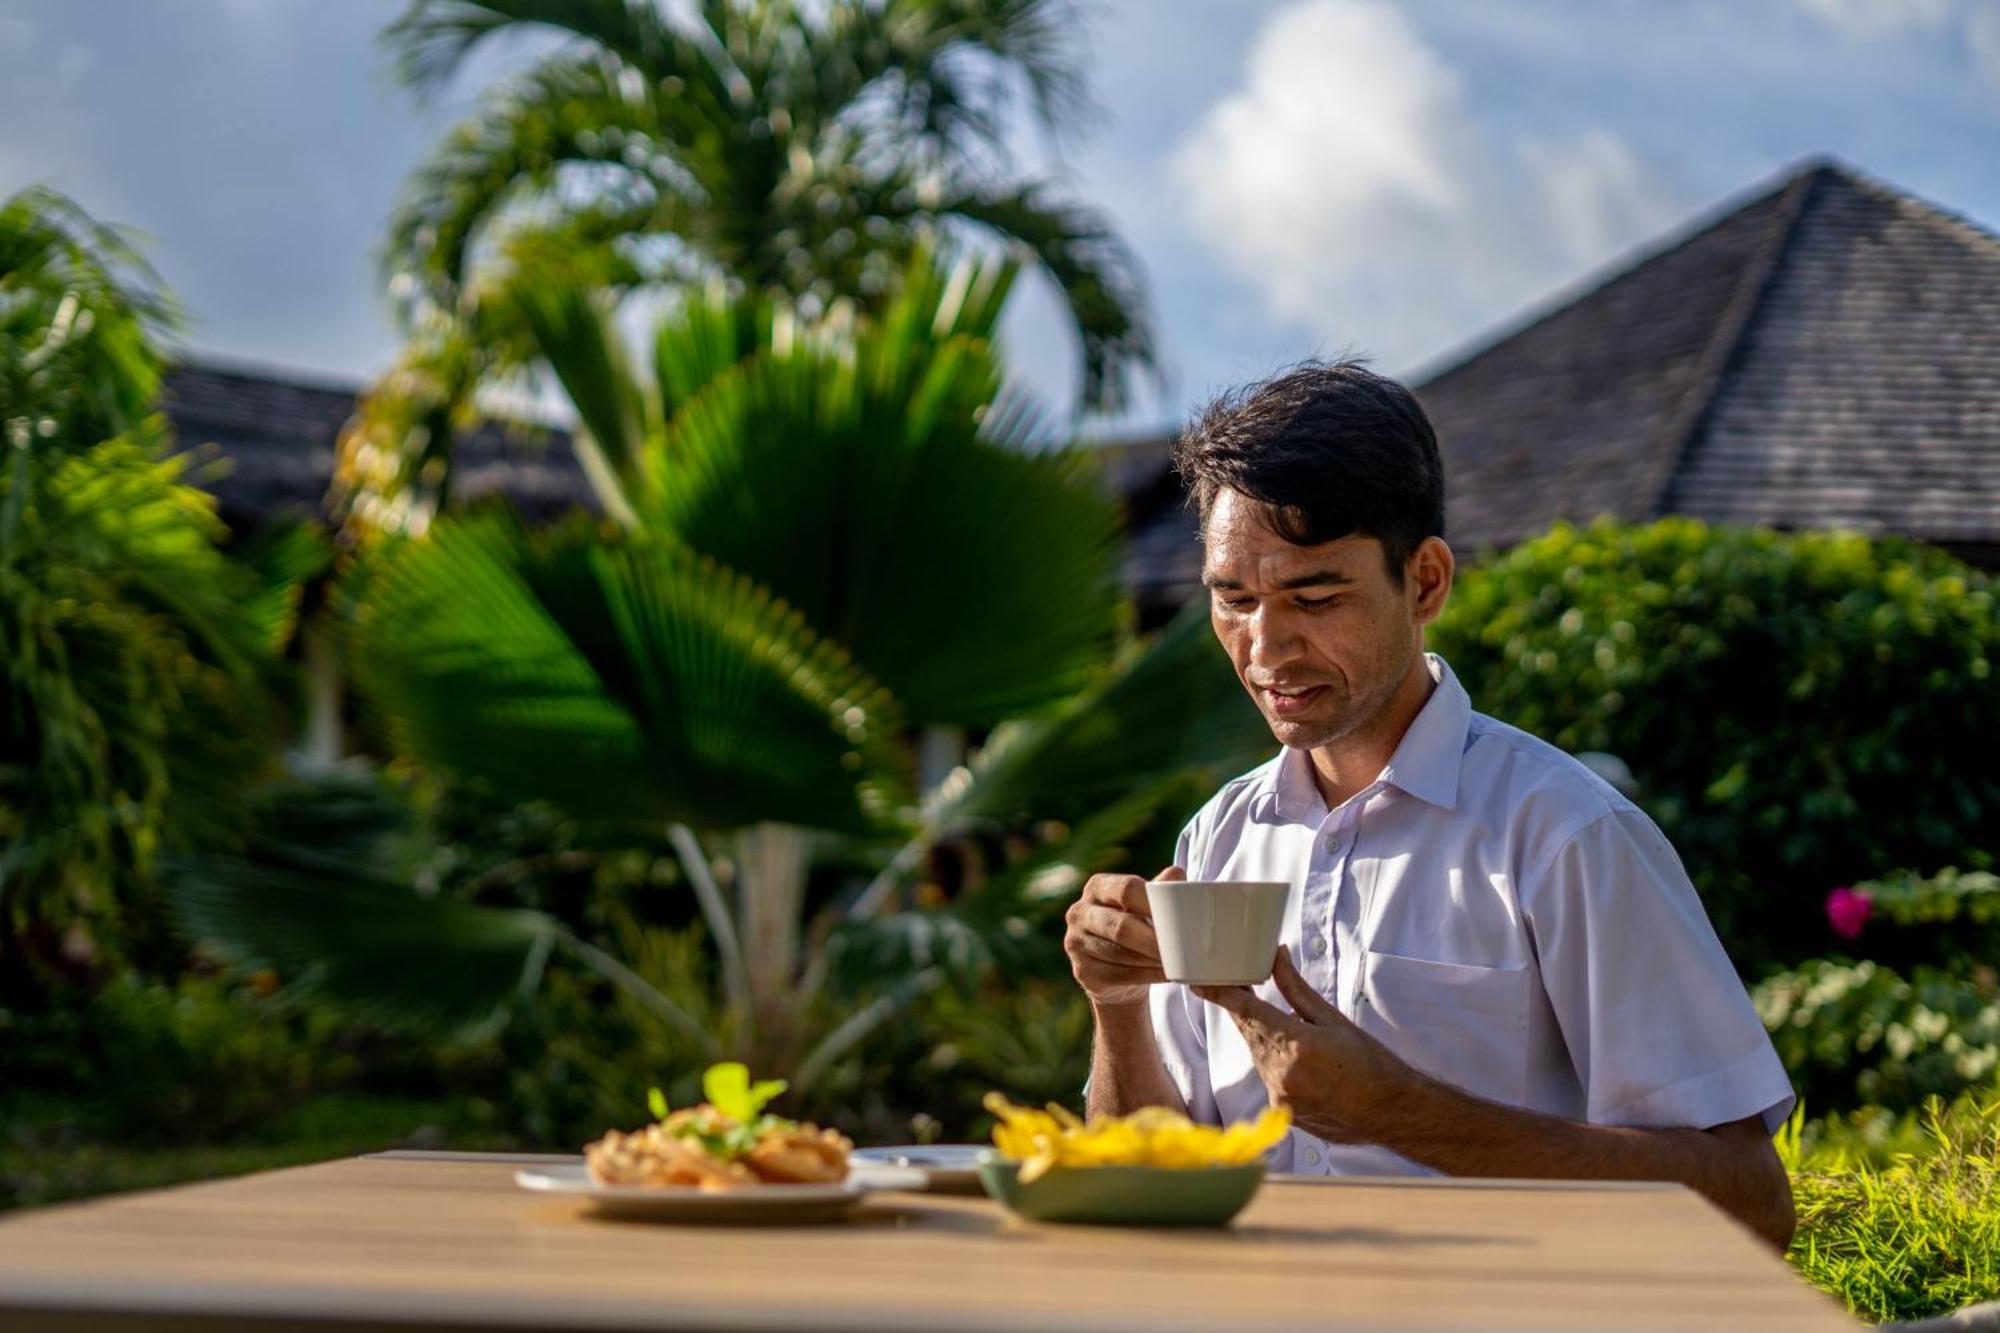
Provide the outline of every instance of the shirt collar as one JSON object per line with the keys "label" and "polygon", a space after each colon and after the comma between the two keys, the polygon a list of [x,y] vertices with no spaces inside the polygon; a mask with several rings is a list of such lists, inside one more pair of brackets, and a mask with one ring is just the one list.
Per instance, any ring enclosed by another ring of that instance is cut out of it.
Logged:
{"label": "shirt collar", "polygon": [[[1424,659],[1437,686],[1407,730],[1377,780],[1446,810],[1455,809],[1459,777],[1471,715],[1470,698],[1444,659],[1428,652]],[[1311,776],[1307,751],[1285,747],[1253,800],[1252,817],[1265,822],[1313,822],[1326,812],[1325,802]]]}

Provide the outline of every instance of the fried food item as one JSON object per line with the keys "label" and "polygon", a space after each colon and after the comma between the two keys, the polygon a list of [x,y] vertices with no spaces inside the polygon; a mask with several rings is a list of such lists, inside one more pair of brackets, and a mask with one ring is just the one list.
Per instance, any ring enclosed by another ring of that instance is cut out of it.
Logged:
{"label": "fried food item", "polygon": [[781,1081],[751,1085],[742,1065],[726,1064],[713,1067],[703,1079],[710,1101],[670,1112],[655,1089],[651,1101],[657,1121],[629,1134],[613,1130],[584,1148],[588,1172],[599,1184],[680,1187],[714,1191],[766,1184],[831,1183],[846,1179],[852,1143],[840,1133],[762,1113],[763,1104],[785,1088]]}
{"label": "fried food item", "polygon": [[1288,1107],[1269,1107],[1254,1121],[1241,1121],[1224,1128],[1193,1123],[1180,1113],[1162,1108],[1145,1108],[1123,1117],[1082,1120],[1067,1109],[1052,1103],[1045,1112],[1017,1106],[996,1092],[988,1094],[983,1104],[998,1120],[992,1135],[1001,1154],[1020,1163],[1019,1180],[1028,1184],[1057,1166],[1141,1165],[1185,1169],[1249,1164],[1284,1137],[1292,1125]]}
{"label": "fried food item", "polygon": [[808,1125],[766,1134],[742,1160],[758,1177],[768,1182],[805,1183],[836,1182],[846,1177],[852,1142],[835,1130],[820,1130]]}
{"label": "fried food item", "polygon": [[698,1141],[677,1136],[658,1123],[628,1134],[613,1130],[584,1149],[590,1177],[601,1184],[616,1185],[692,1187],[712,1191],[759,1183],[759,1177],[741,1163],[712,1157]]}

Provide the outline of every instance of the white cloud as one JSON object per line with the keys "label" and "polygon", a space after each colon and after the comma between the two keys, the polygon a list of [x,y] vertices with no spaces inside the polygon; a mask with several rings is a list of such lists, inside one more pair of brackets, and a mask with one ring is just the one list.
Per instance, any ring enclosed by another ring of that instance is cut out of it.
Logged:
{"label": "white cloud", "polygon": [[1191,226],[1229,267],[1259,290],[1271,312],[1340,347],[1370,352],[1394,369],[1428,358],[1665,225],[1684,210],[1655,171],[1607,129],[1583,126],[1544,136],[1505,135],[1488,127],[1471,111],[1461,78],[1397,7],[1383,0],[1300,0],[1272,14],[1255,39],[1239,89],[1213,105],[1174,152],[1170,171]]}

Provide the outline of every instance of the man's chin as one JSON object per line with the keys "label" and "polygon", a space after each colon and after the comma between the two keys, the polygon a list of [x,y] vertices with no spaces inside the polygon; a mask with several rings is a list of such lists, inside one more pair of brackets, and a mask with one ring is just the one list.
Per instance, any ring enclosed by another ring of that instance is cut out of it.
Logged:
{"label": "man's chin", "polygon": [[1290,748],[1308,750],[1314,749],[1332,739],[1337,731],[1324,719],[1299,718],[1275,719],[1266,714],[1265,719],[1275,739],[1282,745]]}

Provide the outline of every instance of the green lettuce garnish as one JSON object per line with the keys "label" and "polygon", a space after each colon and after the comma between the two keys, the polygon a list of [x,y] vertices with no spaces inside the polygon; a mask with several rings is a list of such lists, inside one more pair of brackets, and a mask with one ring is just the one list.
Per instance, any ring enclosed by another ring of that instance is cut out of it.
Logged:
{"label": "green lettuce garnish", "polygon": [[708,1103],[719,1111],[747,1126],[757,1119],[766,1104],[787,1090],[788,1084],[783,1080],[767,1080],[751,1083],[747,1067],[740,1062],[723,1062],[710,1067],[703,1076],[703,1090]]}
{"label": "green lettuce garnish", "polygon": [[[708,1107],[700,1108],[669,1131],[679,1138],[696,1141],[708,1155],[727,1162],[751,1152],[766,1133],[791,1127],[792,1122],[763,1112],[765,1105],[788,1089],[784,1080],[765,1080],[752,1083],[746,1065],[726,1061],[710,1067],[703,1076],[703,1089]],[[668,1101],[658,1087],[648,1089],[648,1106],[656,1121],[666,1121],[669,1111]]]}

